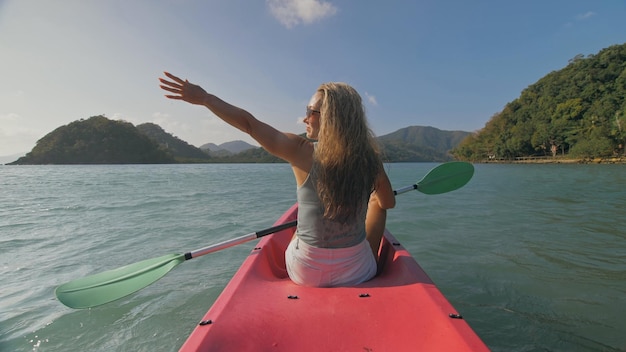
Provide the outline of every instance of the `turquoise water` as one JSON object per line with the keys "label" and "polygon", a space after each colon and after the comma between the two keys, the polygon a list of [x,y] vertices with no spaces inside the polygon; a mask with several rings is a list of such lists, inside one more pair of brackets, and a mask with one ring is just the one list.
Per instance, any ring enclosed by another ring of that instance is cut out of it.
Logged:
{"label": "turquoise water", "polygon": [[[93,309],[75,310],[63,306],[54,297],[54,287],[71,280],[167,253],[181,253],[269,227],[295,200],[295,183],[287,164],[239,165],[27,166],[0,166],[0,351],[174,351],[181,345],[255,244],[251,242],[181,264],[158,282],[128,297]],[[626,165],[476,165],[475,177],[464,188],[447,194],[428,196],[415,191],[398,196],[398,206],[389,213],[388,228],[404,244],[488,346],[495,351],[626,351],[623,318],[626,314]],[[437,164],[388,164],[388,171],[395,189],[413,184]]]}

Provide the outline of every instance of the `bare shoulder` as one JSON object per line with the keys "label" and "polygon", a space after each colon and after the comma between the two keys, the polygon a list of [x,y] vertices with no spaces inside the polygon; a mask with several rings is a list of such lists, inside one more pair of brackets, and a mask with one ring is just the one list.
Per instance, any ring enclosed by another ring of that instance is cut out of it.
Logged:
{"label": "bare shoulder", "polygon": [[283,132],[278,134],[272,139],[261,145],[270,153],[286,161],[295,166],[301,167],[303,161],[310,159],[312,160],[313,147],[313,143],[304,137],[291,133]]}
{"label": "bare shoulder", "polygon": [[375,191],[379,205],[383,209],[389,209],[395,207],[395,196],[388,176],[383,168],[379,174],[377,178],[375,187]]}
{"label": "bare shoulder", "polygon": [[298,186],[302,185],[306,179],[312,167],[313,161],[314,144],[311,140],[304,138],[300,136],[294,135],[297,142],[297,148],[296,148],[293,159],[289,161],[292,167],[296,181]]}

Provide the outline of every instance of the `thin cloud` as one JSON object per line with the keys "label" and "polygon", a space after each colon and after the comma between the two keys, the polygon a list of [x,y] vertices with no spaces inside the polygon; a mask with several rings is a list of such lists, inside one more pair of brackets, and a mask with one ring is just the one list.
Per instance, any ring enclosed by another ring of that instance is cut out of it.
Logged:
{"label": "thin cloud", "polygon": [[266,0],[266,2],[269,7],[271,14],[283,25],[287,28],[291,28],[297,25],[303,24],[307,25],[335,15],[337,13],[338,9],[330,3],[320,0]]}
{"label": "thin cloud", "polygon": [[586,21],[593,17],[597,15],[598,14],[592,11],[588,11],[588,12],[577,15],[574,17],[573,21],[566,22],[563,26],[563,28],[570,29],[568,28],[572,28],[575,26],[575,22]]}
{"label": "thin cloud", "polygon": [[596,15],[596,13],[592,11],[590,11],[585,13],[577,16],[576,17],[577,20],[586,20]]}
{"label": "thin cloud", "polygon": [[21,119],[20,115],[19,115],[15,113],[10,113],[6,114],[0,114],[0,121],[8,122],[11,121],[17,121]]}
{"label": "thin cloud", "polygon": [[365,95],[367,100],[370,104],[374,106],[378,106],[378,104],[377,100],[375,96],[371,95],[367,92],[365,92]]}

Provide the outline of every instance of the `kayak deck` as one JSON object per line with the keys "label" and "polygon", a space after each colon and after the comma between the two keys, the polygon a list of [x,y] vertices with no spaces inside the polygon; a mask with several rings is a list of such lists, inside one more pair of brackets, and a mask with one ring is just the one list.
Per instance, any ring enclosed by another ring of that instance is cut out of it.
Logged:
{"label": "kayak deck", "polygon": [[[284,252],[296,228],[291,228],[263,238],[249,256],[181,348],[183,351],[489,351],[485,345],[447,300],[419,265],[386,229],[381,250],[381,259],[384,263],[381,273],[372,280],[353,287],[317,288],[298,286],[289,279],[285,267]],[[294,205],[277,221],[276,225],[296,219],[298,205]]]}

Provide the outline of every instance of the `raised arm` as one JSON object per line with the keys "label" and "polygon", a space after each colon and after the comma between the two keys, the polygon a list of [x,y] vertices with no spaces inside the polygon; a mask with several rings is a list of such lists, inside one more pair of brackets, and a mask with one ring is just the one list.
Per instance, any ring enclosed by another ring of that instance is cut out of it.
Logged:
{"label": "raised arm", "polygon": [[160,78],[161,88],[173,94],[164,95],[169,99],[180,100],[193,104],[205,106],[221,119],[236,128],[248,134],[270,153],[293,164],[299,160],[302,146],[306,141],[302,138],[294,134],[281,132],[269,125],[258,120],[251,114],[245,110],[230,104],[222,100],[216,96],[208,93],[201,87],[191,83],[167,72],[163,72],[169,79]]}

